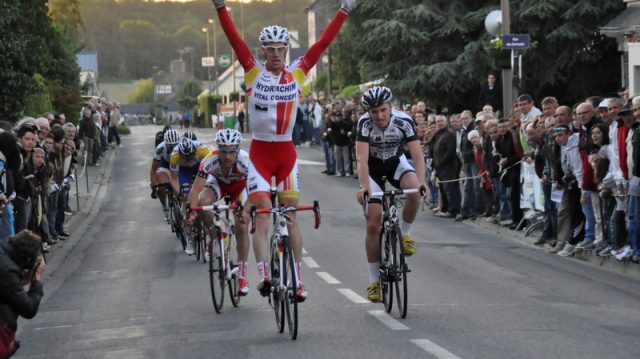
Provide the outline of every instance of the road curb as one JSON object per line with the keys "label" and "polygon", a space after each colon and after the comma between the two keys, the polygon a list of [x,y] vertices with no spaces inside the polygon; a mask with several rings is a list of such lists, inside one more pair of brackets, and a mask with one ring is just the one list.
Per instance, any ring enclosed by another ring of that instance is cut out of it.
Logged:
{"label": "road curb", "polygon": [[[640,276],[640,265],[629,261],[619,261],[612,256],[604,257],[597,257],[594,250],[578,251],[573,257],[565,257],[562,259],[572,260],[576,262],[583,263],[591,266],[600,267],[610,271],[638,277]],[[546,253],[549,255],[558,255],[547,253],[548,246],[541,247],[533,244],[535,240],[533,237],[525,237],[523,231],[514,231],[499,225],[487,222],[481,216],[474,221],[466,220],[462,223],[471,227],[479,227],[490,231],[523,245]]]}
{"label": "road curb", "polygon": [[[94,181],[90,192],[87,201],[89,205],[86,210],[77,211],[68,222],[68,231],[71,236],[62,243],[62,246],[58,245],[53,246],[53,250],[47,254],[47,270],[45,274],[43,282],[47,283],[49,279],[54,278],[59,267],[66,259],[81,240],[90,227],[90,223],[101,206],[103,201],[103,197],[98,196],[99,192],[110,182],[114,159],[118,151],[117,149],[111,149],[108,156],[104,162],[107,165],[100,167],[103,169]],[[46,291],[50,293],[54,291]]]}

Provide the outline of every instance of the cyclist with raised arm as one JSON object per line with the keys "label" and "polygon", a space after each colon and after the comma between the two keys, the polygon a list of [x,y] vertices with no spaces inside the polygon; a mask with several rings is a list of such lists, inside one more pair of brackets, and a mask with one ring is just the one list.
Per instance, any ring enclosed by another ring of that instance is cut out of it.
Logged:
{"label": "cyclist with raised arm", "polygon": [[[171,182],[174,192],[187,199],[188,193],[182,193],[183,186],[191,187],[194,178],[198,172],[201,161],[209,154],[211,150],[198,141],[193,141],[187,137],[183,136],[178,145],[174,149],[170,157]],[[193,241],[191,237],[191,225],[187,222],[184,229],[187,235],[187,243],[185,247],[185,254],[190,255],[194,254]]]}
{"label": "cyclist with raised arm", "polygon": [[[232,201],[241,201],[246,198],[246,180],[250,165],[249,156],[246,151],[240,149],[241,135],[236,129],[223,129],[216,134],[216,143],[218,148],[212,151],[202,160],[188,200],[191,206],[202,205],[210,205],[228,195]],[[248,216],[246,210],[239,215],[234,213],[235,230],[237,241],[237,247],[239,271],[238,291],[240,295],[247,295],[249,291],[246,278],[249,247],[248,224]],[[203,210],[204,223],[207,229],[211,227],[213,220],[212,213]],[[209,261],[208,255],[211,244],[210,239],[204,257]],[[187,221],[191,222],[194,218],[193,212]],[[246,201],[244,208],[249,210]]]}
{"label": "cyclist with raised arm", "polygon": [[[213,0],[220,23],[245,73],[246,92],[248,96],[248,110],[252,125],[252,140],[250,151],[251,165],[248,178],[248,190],[251,201],[258,208],[271,208],[270,190],[274,176],[278,192],[278,201],[286,206],[298,206],[299,190],[297,156],[292,140],[292,133],[299,99],[306,75],[317,62],[322,54],[329,46],[341,28],[349,12],[355,5],[356,0],[343,0],[341,8],[317,41],[303,56],[289,64],[284,64],[290,41],[287,29],[276,25],[264,28],[260,33],[261,51],[266,60],[265,64],[258,62],[247,45],[239,35],[226,9],[224,0]],[[263,297],[270,294],[270,273],[267,260],[268,256],[267,234],[269,226],[269,215],[260,213],[256,219],[256,229],[253,239],[253,243],[260,281],[258,287]],[[294,255],[296,259],[296,275],[298,279],[297,300],[302,301],[306,299],[307,293],[300,276],[302,249],[302,237],[295,216],[295,212],[291,212],[289,229]]]}
{"label": "cyclist with raised arm", "polygon": [[[426,192],[425,173],[425,165],[423,161],[415,161],[415,169],[408,161],[402,148],[406,144],[412,157],[416,159],[422,158],[422,153],[413,120],[408,115],[392,108],[391,101],[393,97],[391,90],[385,87],[373,87],[365,92],[362,98],[362,106],[367,111],[358,121],[357,129],[356,150],[358,178],[360,182],[360,189],[357,194],[357,200],[362,206],[368,197],[368,206],[365,245],[369,267],[369,285],[367,289],[368,300],[378,303],[381,299],[379,276],[381,252],[379,239],[382,217],[381,197],[368,195],[381,191],[384,186],[384,177],[393,186],[400,189],[420,189],[421,194]],[[411,227],[419,207],[419,193],[408,194],[402,213],[401,230],[403,235],[402,242],[405,255],[410,256],[416,253],[415,243],[411,235]]]}
{"label": "cyclist with raised arm", "polygon": [[166,189],[163,187],[156,187],[160,184],[169,184],[171,174],[169,161],[174,148],[179,142],[181,136],[179,132],[172,128],[168,128],[165,132],[163,137],[164,141],[157,146],[150,170],[150,184],[152,192],[151,195],[152,199],[159,198],[164,212],[168,212],[167,204]]}

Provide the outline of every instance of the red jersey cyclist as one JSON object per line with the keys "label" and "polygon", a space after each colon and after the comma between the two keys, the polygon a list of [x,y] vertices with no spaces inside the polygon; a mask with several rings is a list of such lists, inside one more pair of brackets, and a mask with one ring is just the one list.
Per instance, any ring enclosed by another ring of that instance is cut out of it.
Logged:
{"label": "red jersey cyclist", "polygon": [[[250,200],[258,208],[271,208],[270,190],[274,176],[278,192],[278,201],[287,206],[297,206],[299,197],[297,157],[292,139],[292,133],[299,99],[306,75],[317,62],[322,54],[330,45],[342,26],[349,12],[355,4],[356,0],[343,0],[341,8],[317,41],[302,57],[289,64],[285,64],[286,55],[290,41],[287,29],[276,25],[264,28],[258,36],[266,63],[259,63],[238,33],[226,9],[224,0],[213,0],[222,27],[245,73],[246,92],[248,96],[248,103],[247,107],[252,126],[252,141],[250,149],[251,166],[249,170],[248,188]],[[270,217],[266,214],[259,214],[257,218],[253,244],[260,280],[258,288],[263,296],[270,294],[270,282],[267,258],[268,254],[267,235]],[[296,264],[296,274],[299,286],[296,291],[298,301],[306,300],[307,292],[302,283],[300,274],[302,251],[302,240],[300,231],[295,219],[295,212],[291,212],[292,222],[289,227]]]}
{"label": "red jersey cyclist", "polygon": [[[223,129],[216,134],[216,143],[218,148],[212,151],[201,161],[197,176],[190,193],[188,200],[191,205],[211,205],[229,194],[232,201],[246,200],[246,180],[249,167],[249,156],[245,151],[240,149],[241,135],[236,129]],[[235,215],[234,217],[237,245],[239,272],[239,283],[238,290],[240,295],[246,295],[249,291],[246,278],[249,247],[248,228],[248,217],[245,211],[241,216]],[[211,227],[213,217],[210,212],[204,211],[203,214],[206,227]],[[208,249],[204,255],[208,258]],[[208,246],[212,245],[210,240]]]}

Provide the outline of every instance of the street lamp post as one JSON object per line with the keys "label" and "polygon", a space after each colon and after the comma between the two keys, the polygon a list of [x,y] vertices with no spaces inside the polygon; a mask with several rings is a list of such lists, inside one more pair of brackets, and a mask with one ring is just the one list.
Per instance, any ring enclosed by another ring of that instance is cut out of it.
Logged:
{"label": "street lamp post", "polygon": [[212,26],[213,31],[212,36],[213,34],[214,55],[214,69],[215,93],[217,96],[218,92],[218,70],[217,45],[217,41],[216,28],[214,20],[214,19],[209,18],[208,21]]}
{"label": "street lamp post", "polygon": [[[203,31],[206,35],[207,51],[207,57],[210,57],[210,50],[209,37],[209,33],[207,28],[202,28],[202,33]],[[208,79],[209,87],[209,91],[211,91],[211,74],[210,67],[207,67]]]}

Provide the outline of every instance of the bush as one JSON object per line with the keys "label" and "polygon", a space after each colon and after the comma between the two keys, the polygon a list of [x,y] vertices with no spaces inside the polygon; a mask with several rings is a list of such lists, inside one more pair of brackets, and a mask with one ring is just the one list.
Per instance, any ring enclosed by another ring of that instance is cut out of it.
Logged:
{"label": "bush", "polygon": [[117,126],[117,130],[118,134],[123,135],[129,135],[131,134],[131,130],[130,129],[127,125],[124,124],[122,125]]}

